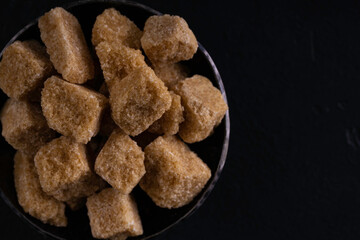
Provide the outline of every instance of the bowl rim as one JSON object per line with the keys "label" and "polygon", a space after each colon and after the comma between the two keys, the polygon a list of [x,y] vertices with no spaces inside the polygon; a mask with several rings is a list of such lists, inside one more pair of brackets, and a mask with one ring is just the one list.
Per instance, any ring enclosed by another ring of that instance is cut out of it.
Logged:
{"label": "bowl rim", "polygon": [[[153,234],[142,238],[143,240],[152,238],[163,233],[190,216],[192,214],[200,207],[209,196],[220,176],[225,164],[229,147],[230,133],[230,122],[229,109],[228,109],[223,119],[225,126],[224,140],[219,162],[214,176],[205,190],[200,197],[195,205],[187,212],[177,220],[168,226]],[[120,4],[140,8],[156,15],[162,15],[164,14],[144,4],[128,0],[80,0],[60,5],[62,8],[67,9],[91,3],[107,3]],[[55,235],[43,229],[33,222],[29,217],[18,210],[5,195],[0,188],[0,196],[3,200],[18,217],[29,224],[39,233],[45,236],[53,238],[53,239],[66,240],[66,239]],[[219,72],[213,60],[208,52],[199,41],[198,44],[198,49],[204,54],[206,59],[211,66],[212,72],[219,87],[223,98],[228,106],[228,103],[225,88]],[[41,16],[39,16],[27,24],[12,37],[0,52],[0,60],[2,57],[5,49],[14,42],[17,38],[31,27],[37,24],[38,20]]]}

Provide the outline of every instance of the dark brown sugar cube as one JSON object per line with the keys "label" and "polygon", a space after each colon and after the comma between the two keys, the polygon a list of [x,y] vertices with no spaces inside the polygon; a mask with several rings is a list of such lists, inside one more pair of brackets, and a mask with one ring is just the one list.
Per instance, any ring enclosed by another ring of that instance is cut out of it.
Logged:
{"label": "dark brown sugar cube", "polygon": [[165,112],[161,118],[156,121],[149,127],[148,131],[154,133],[161,135],[162,134],[170,135],[174,135],[179,131],[179,127],[182,122],[184,121],[183,114],[183,108],[181,104],[181,97],[170,91],[170,96],[171,94],[172,100],[171,107]]}
{"label": "dark brown sugar cube", "polygon": [[34,103],[30,103],[25,101],[18,101],[14,99],[8,99],[5,104],[1,112],[2,134],[7,142],[13,147],[18,150],[20,150],[30,155],[34,155],[40,147],[55,137],[55,132],[49,128],[46,121],[41,112],[40,106]]}
{"label": "dark brown sugar cube", "polygon": [[171,16],[167,14],[160,16],[150,16],[145,23],[143,35],[141,39],[141,44],[147,56],[151,61],[153,63],[175,63],[184,60],[191,59],[197,50],[198,44],[195,36],[184,19],[178,16]]}
{"label": "dark brown sugar cube", "polygon": [[132,48],[139,49],[141,44],[140,45],[140,40],[142,33],[140,29],[129,19],[114,8],[109,8],[97,17],[94,26],[92,30],[92,42],[94,46],[97,46],[100,42],[105,41],[110,43],[117,42],[124,45]]}
{"label": "dark brown sugar cube", "polygon": [[144,158],[144,154],[140,147],[127,135],[117,128],[113,132],[100,152],[95,163],[95,172],[110,184],[110,185],[124,194],[129,194],[136,185],[137,185],[141,178],[145,173]]}
{"label": "dark brown sugar cube", "polygon": [[132,236],[137,236],[143,234],[143,231],[140,216],[139,216],[136,203],[131,195],[125,195],[113,188],[108,188],[88,198],[86,205],[87,205],[88,213],[92,234],[94,238],[103,238],[120,237],[121,235]]}
{"label": "dark brown sugar cube", "polygon": [[63,78],[70,82],[81,84],[94,77],[94,64],[92,59],[80,25],[77,18],[62,8],[56,7],[41,17],[38,22],[38,27],[39,25],[42,41],[44,42],[51,61],[54,65],[55,69],[61,74]]}
{"label": "dark brown sugar cube", "polygon": [[145,148],[145,163],[146,173],[140,182],[140,186],[152,199],[157,206],[165,208],[177,208],[188,204],[203,188],[211,176],[211,172],[207,165],[179,139],[174,136],[160,136]]}
{"label": "dark brown sugar cube", "polygon": [[175,87],[174,91],[181,96],[182,104],[184,107],[184,113],[185,121],[180,126],[179,135],[185,142],[190,143],[201,141],[206,138],[212,133],[214,128],[220,123],[228,108],[227,104],[226,104],[220,91],[212,85],[212,84],[208,78],[198,75],[194,75],[194,76],[178,83]]}
{"label": "dark brown sugar cube", "polygon": [[33,159],[30,155],[27,155],[18,151],[15,155],[14,160],[14,175],[15,187],[19,203],[26,212],[45,223],[48,223],[55,226],[62,227],[67,226],[67,219],[65,215],[65,204],[48,195],[44,193],[40,185],[38,176],[36,172],[34,164]]}
{"label": "dark brown sugar cube", "polygon": [[86,154],[86,149],[84,144],[74,142],[73,140],[62,135],[61,137],[53,140],[45,145],[36,153],[34,161],[39,178],[42,189],[48,194],[53,196],[60,201],[68,201],[75,198],[79,198],[89,196],[99,189],[99,179],[95,176],[90,167]]}
{"label": "dark brown sugar cube", "polygon": [[108,86],[110,82],[120,81],[122,78],[126,77],[129,73],[138,68],[148,66],[145,62],[144,57],[140,50],[136,50],[125,46],[121,44],[104,42],[102,42],[96,46],[96,52],[99,59],[105,80]]}
{"label": "dark brown sugar cube", "polygon": [[179,82],[185,79],[188,75],[188,71],[185,66],[179,63],[169,64],[164,63],[166,64],[158,64],[153,66],[154,71],[157,76],[161,79],[170,90]]}
{"label": "dark brown sugar cube", "polygon": [[50,127],[51,128],[66,136],[72,137],[76,141],[82,143],[86,143],[94,136],[98,133],[101,119],[103,111],[107,104],[107,99],[102,95],[96,92],[75,84],[69,83],[55,76],[53,76],[45,81],[44,87],[42,91],[41,104],[44,115]]}
{"label": "dark brown sugar cube", "polygon": [[146,130],[149,126],[163,115],[165,111],[169,109],[171,105],[171,97],[164,84],[155,74],[152,69],[148,67],[144,67],[133,71],[126,77],[119,81],[114,82],[109,88],[110,96],[110,104],[112,113],[112,117],[116,124],[128,135],[135,136]]}
{"label": "dark brown sugar cube", "polygon": [[9,97],[17,99],[25,99],[34,98],[38,99],[40,95],[39,93],[44,81],[52,74],[53,68],[45,49],[40,43],[34,40],[28,41],[16,41],[6,48],[3,54],[0,64],[0,87]]}

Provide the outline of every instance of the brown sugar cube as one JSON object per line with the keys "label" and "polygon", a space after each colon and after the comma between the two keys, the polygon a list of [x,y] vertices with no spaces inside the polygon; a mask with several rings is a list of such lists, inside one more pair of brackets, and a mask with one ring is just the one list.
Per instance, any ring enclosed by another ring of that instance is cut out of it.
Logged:
{"label": "brown sugar cube", "polygon": [[53,196],[60,201],[68,201],[71,199],[89,196],[99,189],[98,179],[91,170],[86,154],[86,149],[84,144],[74,142],[73,140],[62,135],[61,137],[53,140],[42,147],[40,149],[36,154],[34,159],[40,182],[42,189],[48,194]]}
{"label": "brown sugar cube", "polygon": [[99,59],[105,80],[109,88],[109,82],[116,81],[120,80],[126,76],[131,72],[137,68],[147,66],[145,62],[144,57],[140,50],[136,50],[125,46],[121,44],[104,42],[102,42],[96,46],[96,52]]}
{"label": "brown sugar cube", "polygon": [[169,109],[171,105],[171,96],[164,84],[155,74],[152,69],[148,67],[136,69],[126,77],[119,81],[114,82],[109,89],[110,95],[110,99],[109,99],[112,112],[112,117],[116,124],[128,135],[135,136],[146,130],[149,126],[163,115],[165,111]]}
{"label": "brown sugar cube", "polygon": [[154,71],[157,76],[162,80],[169,89],[171,89],[179,82],[183,80],[188,77],[188,71],[184,66],[179,63],[176,63],[172,64],[158,64],[153,66]]}
{"label": "brown sugar cube", "polygon": [[146,54],[153,64],[161,62],[174,63],[184,60],[191,59],[197,50],[198,44],[195,36],[184,19],[178,16],[171,16],[167,14],[160,16],[152,16],[147,19],[145,23],[143,35],[141,39],[141,44]]}
{"label": "brown sugar cube", "polygon": [[89,217],[92,234],[94,238],[104,238],[121,237],[121,235],[132,236],[137,236],[143,234],[143,230],[140,217],[138,212],[136,203],[131,195],[125,195],[113,188],[108,188],[88,198],[86,203]]}
{"label": "brown sugar cube", "polygon": [[0,64],[0,87],[9,97],[17,99],[27,99],[32,97],[37,98],[40,96],[39,91],[45,79],[51,75],[53,71],[53,67],[51,63],[44,47],[38,42],[34,40],[28,41],[16,41],[6,48],[3,54]]}
{"label": "brown sugar cube", "polygon": [[54,65],[55,69],[61,74],[63,78],[72,83],[76,83],[81,84],[94,77],[94,65],[83,33],[77,18],[62,8],[56,7],[41,17],[38,22],[42,40],[45,44],[51,61]]}
{"label": "brown sugar cube", "polygon": [[194,76],[178,83],[175,87],[174,91],[181,96],[182,104],[184,107],[184,113],[185,121],[180,126],[179,135],[185,142],[190,143],[201,141],[209,136],[213,131],[214,127],[220,123],[228,108],[219,90],[213,86],[208,78],[198,75],[194,75]]}
{"label": "brown sugar cube", "polygon": [[0,66],[0,86],[5,93],[10,97],[17,99],[23,99],[38,100],[40,91],[39,91],[45,79],[53,73],[53,68],[45,49],[40,43],[35,40],[30,40],[26,41],[16,41],[5,49]]}
{"label": "brown sugar cube", "polygon": [[109,8],[97,17],[94,26],[92,30],[92,42],[94,46],[97,46],[100,42],[105,41],[110,43],[113,42],[118,42],[123,44],[131,48],[139,49],[141,44],[140,43],[140,39],[142,35],[142,31],[129,19],[118,11],[113,8]]}
{"label": "brown sugar cube", "polygon": [[171,107],[165,112],[161,118],[156,121],[149,127],[148,131],[154,133],[161,135],[162,134],[171,135],[175,135],[179,130],[180,122],[181,124],[184,120],[183,115],[183,108],[181,104],[181,97],[170,91],[170,96],[171,94],[172,100]]}
{"label": "brown sugar cube", "polygon": [[118,128],[113,131],[113,132],[100,152],[95,163],[95,172],[110,184],[110,185],[124,194],[129,194],[136,185],[137,185],[141,178],[145,173],[144,158],[144,154],[140,147],[129,136],[125,134]]}
{"label": "brown sugar cube", "polygon": [[14,176],[15,186],[19,203],[26,212],[45,223],[60,227],[65,227],[67,224],[67,219],[65,215],[65,204],[48,195],[44,193],[40,186],[39,179],[34,166],[33,157],[30,156],[18,151],[15,155],[14,160]]}
{"label": "brown sugar cube", "polygon": [[43,145],[55,137],[55,132],[48,127],[46,120],[42,115],[40,106],[36,105],[36,104],[23,101],[18,101],[14,99],[8,99],[5,104],[1,112],[2,134],[7,142],[13,147],[26,153],[32,155]]}
{"label": "brown sugar cube", "polygon": [[100,126],[100,122],[103,111],[107,104],[107,99],[102,95],[96,92],[75,84],[69,83],[55,76],[53,76],[46,80],[42,92],[41,104],[44,115],[50,127],[51,128],[66,136],[74,138],[77,142],[86,143],[94,136],[98,133]]}
{"label": "brown sugar cube", "polygon": [[146,173],[140,182],[140,186],[152,199],[157,206],[165,208],[177,208],[188,204],[203,188],[211,176],[211,172],[207,165],[193,152],[188,148],[186,144],[174,136],[160,136],[145,148],[145,161]]}

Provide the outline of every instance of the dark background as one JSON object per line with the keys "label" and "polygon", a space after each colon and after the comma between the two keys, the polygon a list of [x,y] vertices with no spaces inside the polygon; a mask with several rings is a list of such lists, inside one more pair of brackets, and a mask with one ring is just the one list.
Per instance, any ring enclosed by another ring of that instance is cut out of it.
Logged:
{"label": "dark background", "polygon": [[[222,76],[229,100],[231,123],[231,139],[227,161],[222,175],[213,192],[200,209],[189,218],[158,238],[163,239],[360,239],[360,33],[360,2],[330,1],[226,1],[142,0],[140,2],[162,12],[179,15],[185,18],[197,37],[213,58]],[[69,1],[49,0],[26,1],[22,0],[0,1],[0,49],[21,28],[28,22],[52,8]],[[4,202],[0,200],[0,219],[1,239],[44,239],[11,212]]]}

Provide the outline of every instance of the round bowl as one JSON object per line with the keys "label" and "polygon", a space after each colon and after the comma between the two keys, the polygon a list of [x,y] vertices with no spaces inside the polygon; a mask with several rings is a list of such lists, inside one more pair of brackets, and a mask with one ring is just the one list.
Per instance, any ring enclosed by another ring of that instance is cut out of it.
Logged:
{"label": "round bowl", "polygon": [[[185,206],[177,209],[164,209],[156,206],[148,196],[138,187],[134,189],[133,194],[137,202],[139,211],[142,221],[144,232],[142,236],[131,238],[134,239],[147,239],[155,236],[163,232],[172,227],[188,216],[201,206],[212,190],[222,171],[225,162],[228,149],[230,128],[229,113],[227,112],[221,124],[217,127],[212,135],[202,142],[188,145],[208,165],[212,172],[212,176],[203,190],[192,202]],[[65,228],[60,228],[47,225],[25,213],[18,203],[13,178],[13,158],[15,151],[5,140],[3,137],[0,137],[0,152],[1,156],[0,167],[0,195],[9,207],[22,219],[37,230],[39,233],[55,239],[92,239],[86,207],[76,212],[66,211],[68,219],[68,226]],[[78,18],[90,47],[91,31],[96,18],[100,14],[107,8],[114,7],[133,21],[142,29],[147,18],[152,15],[159,15],[161,13],[146,6],[138,3],[128,1],[100,0],[90,0],[86,1],[80,1],[62,6]],[[227,101],[224,87],[219,73],[213,61],[208,53],[203,46],[199,42],[199,48],[193,59],[183,62],[189,69],[191,74],[200,74],[209,78],[216,87],[220,89],[225,100]],[[17,40],[22,40],[35,39],[41,41],[36,19],[19,31],[8,43],[4,49],[13,42]],[[1,106],[5,103],[7,96],[1,92],[0,95]],[[2,58],[3,49],[0,55]]]}

